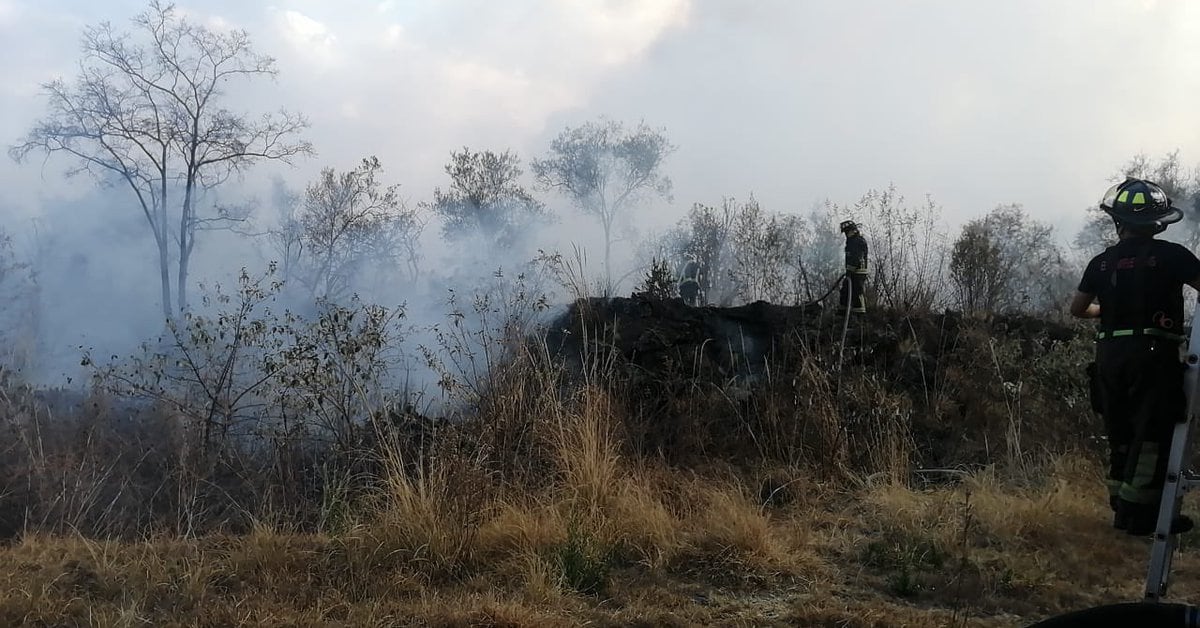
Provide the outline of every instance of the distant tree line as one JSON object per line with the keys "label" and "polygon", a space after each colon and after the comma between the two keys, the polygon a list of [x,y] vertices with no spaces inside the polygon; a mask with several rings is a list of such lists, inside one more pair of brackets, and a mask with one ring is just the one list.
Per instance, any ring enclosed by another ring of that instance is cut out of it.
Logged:
{"label": "distant tree line", "polygon": [[[683,259],[696,259],[705,269],[705,300],[720,305],[761,300],[804,303],[826,294],[841,274],[841,239],[835,224],[846,217],[860,222],[871,244],[871,298],[884,307],[921,311],[945,307],[974,312],[1060,312],[1085,252],[1094,252],[1113,237],[1109,220],[1093,207],[1072,251],[1066,251],[1050,226],[1033,218],[1021,205],[1001,205],[952,234],[942,233],[942,209],[929,197],[914,205],[893,186],[868,192],[845,207],[828,201],[804,214],[765,209],[754,196],[696,204],[667,232],[642,238],[634,268],[615,268],[613,246],[628,237],[627,224],[653,201],[673,201],[666,161],[677,150],[664,129],[601,118],[564,128],[528,167],[533,190],[555,193],[598,224],[604,244],[600,293],[613,296],[633,272],[655,274],[652,284],[674,279]],[[190,309],[191,260],[206,231],[233,228],[250,220],[249,212],[209,202],[212,192],[256,163],[291,160],[313,154],[313,147],[301,137],[308,124],[303,116],[285,111],[256,115],[229,110],[230,90],[240,82],[274,78],[275,60],[256,51],[245,31],[218,32],[187,18],[172,5],[153,0],[123,32],[106,22],[85,29],[78,76],[46,83],[47,112],[9,152],[19,161],[36,154],[66,156],[68,175],[91,174],[101,186],[122,186],[154,238],[161,311],[168,321]],[[559,218],[527,187],[522,159],[513,151],[465,147],[451,151],[444,167],[446,182],[432,191],[432,200],[409,206],[377,157],[368,156],[346,171],[328,166],[300,192],[277,182],[274,200],[279,222],[262,233],[285,285],[310,299],[344,302],[354,294],[401,277],[414,281],[422,274],[421,239],[431,218],[440,220],[440,234],[448,245],[486,255],[524,251],[531,235]],[[1183,168],[1176,151],[1157,161],[1137,155],[1119,173],[1153,178],[1185,209],[1187,220],[1167,234],[1193,248],[1200,244],[1200,176]]]}

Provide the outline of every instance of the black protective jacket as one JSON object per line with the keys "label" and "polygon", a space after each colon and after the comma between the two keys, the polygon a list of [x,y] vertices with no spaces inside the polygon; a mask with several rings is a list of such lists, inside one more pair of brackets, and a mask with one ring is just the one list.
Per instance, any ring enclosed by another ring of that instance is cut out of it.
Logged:
{"label": "black protective jacket", "polygon": [[856,232],[851,234],[846,237],[845,249],[845,260],[846,272],[849,274],[866,274],[868,267],[868,247],[866,239],[860,234]]}

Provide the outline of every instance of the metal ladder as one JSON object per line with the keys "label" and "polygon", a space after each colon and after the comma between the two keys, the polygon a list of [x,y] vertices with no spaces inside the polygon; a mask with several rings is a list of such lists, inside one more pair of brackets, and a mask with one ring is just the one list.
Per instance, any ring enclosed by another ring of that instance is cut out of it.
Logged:
{"label": "metal ladder", "polygon": [[1184,494],[1200,484],[1200,477],[1187,470],[1191,452],[1190,432],[1192,424],[1200,414],[1200,305],[1193,314],[1192,325],[1184,361],[1186,366],[1184,381],[1187,403],[1185,420],[1175,425],[1149,565],[1144,600],[1150,602],[1160,602],[1167,592],[1172,561],[1179,537],[1170,533],[1173,521],[1180,511]]}

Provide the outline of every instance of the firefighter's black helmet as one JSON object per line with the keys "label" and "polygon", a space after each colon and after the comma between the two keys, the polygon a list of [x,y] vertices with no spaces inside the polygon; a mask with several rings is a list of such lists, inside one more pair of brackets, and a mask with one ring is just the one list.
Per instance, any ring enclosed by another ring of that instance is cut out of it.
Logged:
{"label": "firefighter's black helmet", "polygon": [[1182,211],[1174,207],[1171,200],[1160,186],[1150,181],[1131,177],[1127,177],[1124,181],[1113,186],[1106,192],[1100,204],[1100,208],[1111,216],[1118,224],[1136,227],[1148,227],[1160,230],[1173,223],[1180,221],[1183,216]]}
{"label": "firefighter's black helmet", "polygon": [[846,220],[841,222],[839,226],[841,233],[849,233],[858,230],[858,226],[854,221],[850,220]]}

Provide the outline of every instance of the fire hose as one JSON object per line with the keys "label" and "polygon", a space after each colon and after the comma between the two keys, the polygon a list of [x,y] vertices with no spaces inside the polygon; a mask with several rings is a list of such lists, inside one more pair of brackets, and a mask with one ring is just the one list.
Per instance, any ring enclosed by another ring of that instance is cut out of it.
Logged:
{"label": "fire hose", "polygon": [[803,305],[803,307],[810,307],[819,304],[839,289],[843,281],[846,277],[845,272],[837,277],[830,288],[823,295],[816,299]]}

